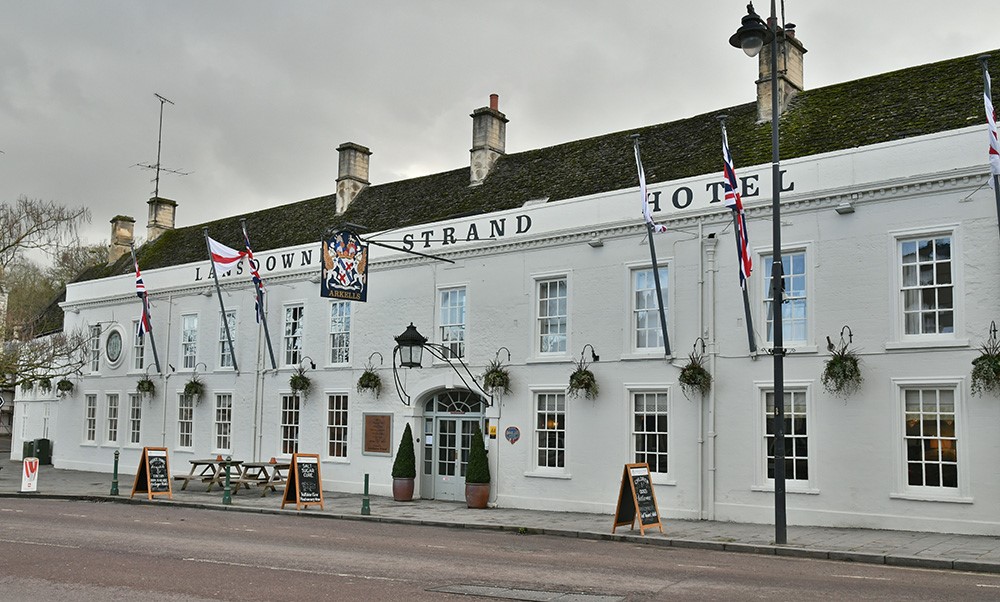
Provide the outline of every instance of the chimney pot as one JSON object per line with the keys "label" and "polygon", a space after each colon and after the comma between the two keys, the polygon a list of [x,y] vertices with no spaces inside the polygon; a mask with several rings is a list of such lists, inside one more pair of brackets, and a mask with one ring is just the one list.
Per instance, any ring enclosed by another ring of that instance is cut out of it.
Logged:
{"label": "chimney pot", "polygon": [[498,94],[494,93],[490,95],[490,109],[497,111],[498,109]]}
{"label": "chimney pot", "polygon": [[131,246],[134,240],[134,229],[135,221],[131,216],[118,215],[110,220],[112,228],[110,245],[108,251],[108,265],[112,264],[117,261],[120,257],[130,252]]}
{"label": "chimney pot", "polygon": [[473,121],[473,143],[470,152],[471,156],[470,165],[470,185],[481,185],[497,159],[505,153],[505,136],[507,119],[503,113],[498,110],[498,94],[490,94],[490,106],[477,109],[471,114]]}
{"label": "chimney pot", "polygon": [[175,229],[175,222],[177,202],[166,198],[156,196],[151,198],[147,203],[149,208],[148,212],[147,235],[147,242],[151,242],[155,240],[166,231]]}

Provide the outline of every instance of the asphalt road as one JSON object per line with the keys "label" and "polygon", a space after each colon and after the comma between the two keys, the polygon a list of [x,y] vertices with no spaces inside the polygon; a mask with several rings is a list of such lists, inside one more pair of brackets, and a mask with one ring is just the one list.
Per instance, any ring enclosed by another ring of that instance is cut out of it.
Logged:
{"label": "asphalt road", "polygon": [[276,600],[469,600],[484,594],[521,600],[575,600],[580,602],[614,600],[744,600],[767,599],[810,600],[1000,600],[1000,576],[730,553],[501,532],[151,506],[18,498],[0,500],[0,600]]}

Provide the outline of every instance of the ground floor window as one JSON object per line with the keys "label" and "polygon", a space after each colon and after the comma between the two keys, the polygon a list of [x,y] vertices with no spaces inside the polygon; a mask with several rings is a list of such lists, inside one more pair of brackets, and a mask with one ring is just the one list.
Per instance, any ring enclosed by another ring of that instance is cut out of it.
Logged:
{"label": "ground floor window", "polygon": [[[784,403],[784,456],[785,478],[790,481],[809,481],[809,465],[806,393],[804,389],[785,388],[783,397]],[[767,479],[774,479],[775,461],[775,439],[774,424],[775,402],[774,391],[765,391],[765,402],[764,419],[765,423],[766,475]]]}
{"label": "ground floor window", "polygon": [[565,437],[566,433],[565,410],[565,393],[536,393],[536,466],[540,468],[565,468]]}
{"label": "ground floor window", "polygon": [[282,395],[281,402],[280,442],[282,454],[293,454],[298,452],[299,428],[300,406],[299,396],[293,394],[291,395]]}
{"label": "ground floor window", "polygon": [[129,395],[130,399],[129,424],[129,429],[130,443],[135,444],[139,444],[141,440],[141,420],[142,408],[141,403],[142,399],[140,394],[134,393]]}
{"label": "ground floor window", "polygon": [[348,398],[346,394],[328,395],[327,429],[328,435],[328,455],[333,458],[346,458],[348,454]]}
{"label": "ground floor window", "polygon": [[191,448],[193,445],[193,410],[194,404],[192,396],[181,395],[178,404],[178,446],[181,448]]}
{"label": "ground floor window", "polygon": [[632,392],[633,410],[633,438],[635,463],[648,463],[651,472],[666,474],[668,470],[668,397],[665,391],[657,392]]}
{"label": "ground floor window", "polygon": [[97,396],[92,394],[85,395],[85,418],[84,422],[85,428],[85,441],[89,443],[95,443],[97,438]]}
{"label": "ground floor window", "polygon": [[934,488],[959,488],[958,454],[958,439],[956,435],[956,407],[955,392],[954,388],[908,387],[903,389],[904,414],[904,442],[906,453],[906,482],[911,487]]}
{"label": "ground floor window", "polygon": [[116,443],[118,440],[119,394],[107,394],[106,401],[106,410],[107,436],[106,441],[109,443]]}
{"label": "ground floor window", "polygon": [[231,451],[232,406],[232,394],[216,394],[215,401],[215,420],[214,418],[215,443],[216,449],[221,452],[227,452]]}

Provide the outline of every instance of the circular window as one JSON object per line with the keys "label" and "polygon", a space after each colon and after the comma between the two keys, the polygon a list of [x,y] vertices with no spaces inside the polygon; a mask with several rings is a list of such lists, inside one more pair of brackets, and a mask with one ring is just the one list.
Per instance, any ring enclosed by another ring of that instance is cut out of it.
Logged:
{"label": "circular window", "polygon": [[122,336],[120,331],[116,330],[112,330],[108,335],[106,341],[106,353],[108,361],[113,364],[118,362],[121,357],[122,351]]}

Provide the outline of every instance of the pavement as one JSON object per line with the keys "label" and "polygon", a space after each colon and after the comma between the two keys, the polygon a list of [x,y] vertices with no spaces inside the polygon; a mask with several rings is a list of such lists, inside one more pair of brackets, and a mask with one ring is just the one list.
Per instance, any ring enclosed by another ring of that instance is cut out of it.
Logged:
{"label": "pavement", "polygon": [[370,514],[362,514],[364,495],[324,491],[324,507],[311,506],[297,511],[293,505],[281,509],[282,490],[262,496],[258,488],[240,490],[229,505],[223,505],[223,491],[206,492],[203,484],[193,480],[187,491],[174,488],[172,499],[160,495],[149,501],[143,493],[130,498],[134,476],[130,474],[119,475],[119,495],[111,496],[112,474],[56,469],[51,466],[40,466],[36,493],[21,493],[21,462],[0,459],[0,498],[64,499],[199,508],[208,511],[228,511],[302,515],[316,518],[508,531],[599,540],[610,540],[639,544],[901,566],[1000,574],[1000,537],[866,529],[788,526],[786,545],[773,544],[774,525],[697,520],[663,519],[663,534],[656,527],[641,534],[638,528],[618,527],[612,535],[613,516],[602,514],[498,508],[471,510],[464,503],[433,500],[394,502],[391,497],[369,496]]}

